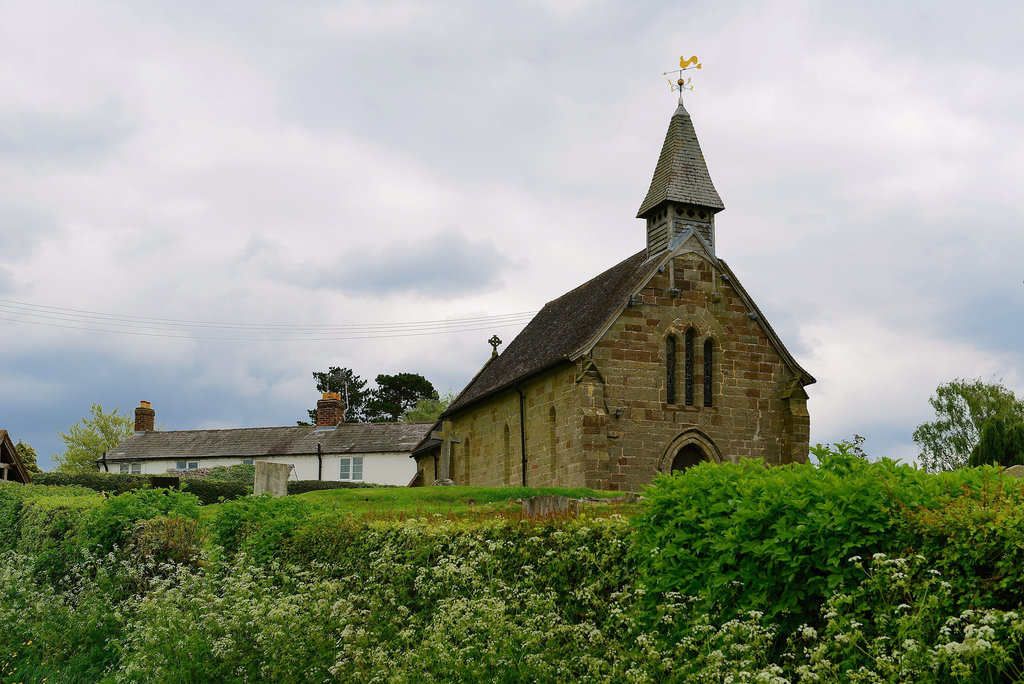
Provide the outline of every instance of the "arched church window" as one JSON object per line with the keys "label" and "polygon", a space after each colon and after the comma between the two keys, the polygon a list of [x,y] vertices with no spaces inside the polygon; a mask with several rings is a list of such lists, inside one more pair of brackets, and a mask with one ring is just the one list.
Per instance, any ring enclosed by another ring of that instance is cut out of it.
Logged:
{"label": "arched church window", "polygon": [[676,404],[676,339],[674,335],[669,335],[666,340],[666,402],[669,404]]}
{"label": "arched church window", "polygon": [[712,338],[708,338],[705,342],[703,348],[703,403],[705,407],[711,407],[713,400],[713,348],[714,346]]}
{"label": "arched church window", "polygon": [[685,397],[685,404],[688,406],[694,406],[694,344],[695,332],[693,328],[689,328],[686,332],[685,337],[684,379]]}

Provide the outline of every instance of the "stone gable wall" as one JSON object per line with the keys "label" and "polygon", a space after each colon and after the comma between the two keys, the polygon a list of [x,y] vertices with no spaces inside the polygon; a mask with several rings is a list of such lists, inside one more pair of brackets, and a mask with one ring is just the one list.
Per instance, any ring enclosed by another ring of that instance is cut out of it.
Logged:
{"label": "stone gable wall", "polygon": [[[658,472],[670,469],[673,455],[686,441],[694,441],[713,459],[736,461],[744,457],[759,457],[772,464],[806,459],[809,431],[805,397],[800,390],[787,400],[782,397],[795,377],[735,289],[705,258],[693,253],[676,256],[663,272],[654,276],[640,294],[636,305],[626,309],[593,349],[592,356],[605,379],[605,398],[612,414],[621,409],[621,417],[609,420],[607,448],[610,467],[606,488],[634,490],[650,482]],[[683,364],[686,329],[695,329],[694,406],[685,405]],[[666,339],[671,332],[677,339],[676,403],[667,404]],[[703,347],[709,337],[713,342],[713,406],[703,407]],[[690,430],[692,439],[672,443]]]}

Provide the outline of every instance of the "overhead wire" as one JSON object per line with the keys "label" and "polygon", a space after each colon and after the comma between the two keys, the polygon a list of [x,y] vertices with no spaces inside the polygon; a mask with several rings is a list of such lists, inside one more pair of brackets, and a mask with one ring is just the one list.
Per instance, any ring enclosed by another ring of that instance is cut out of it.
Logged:
{"label": "overhead wire", "polygon": [[309,324],[275,323],[244,323],[188,320],[116,314],[34,304],[0,299],[0,321],[74,330],[167,338],[201,340],[264,341],[316,341],[375,339],[457,333],[525,325],[536,312],[526,312],[392,323]]}

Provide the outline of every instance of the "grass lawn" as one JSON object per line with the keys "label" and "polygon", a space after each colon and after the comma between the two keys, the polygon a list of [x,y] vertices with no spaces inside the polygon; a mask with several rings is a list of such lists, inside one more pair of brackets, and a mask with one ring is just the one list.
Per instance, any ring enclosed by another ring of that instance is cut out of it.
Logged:
{"label": "grass lawn", "polygon": [[[557,495],[579,498],[583,497],[610,498],[623,496],[622,492],[599,491],[582,488],[479,487],[451,486],[447,487],[415,487],[341,489],[310,492],[295,497],[311,502],[320,510],[364,517],[417,517],[435,514],[463,517],[485,517],[498,514],[514,514],[522,508],[514,501],[540,495]],[[220,509],[220,503],[201,507],[201,519],[211,520]],[[621,509],[619,505],[609,507],[601,506],[600,510]]]}

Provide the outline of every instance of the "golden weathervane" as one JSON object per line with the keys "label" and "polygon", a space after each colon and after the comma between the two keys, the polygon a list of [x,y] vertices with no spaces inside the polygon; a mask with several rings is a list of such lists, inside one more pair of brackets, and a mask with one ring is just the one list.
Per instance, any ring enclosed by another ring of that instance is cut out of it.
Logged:
{"label": "golden weathervane", "polygon": [[679,65],[681,67],[678,70],[663,72],[666,76],[670,73],[679,75],[674,84],[670,78],[668,81],[672,91],[679,91],[681,96],[683,90],[692,90],[691,78],[683,78],[683,72],[693,69],[702,69],[702,65],[699,61],[697,56],[692,56],[688,58],[680,57]]}

